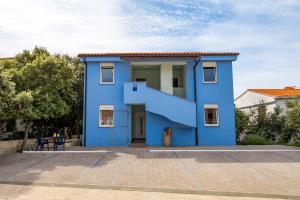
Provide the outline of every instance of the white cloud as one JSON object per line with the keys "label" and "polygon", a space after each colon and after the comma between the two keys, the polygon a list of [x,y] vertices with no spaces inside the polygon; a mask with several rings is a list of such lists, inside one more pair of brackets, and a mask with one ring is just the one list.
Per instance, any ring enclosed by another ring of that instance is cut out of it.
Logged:
{"label": "white cloud", "polygon": [[46,47],[52,52],[67,53],[74,55],[80,52],[136,51],[238,51],[242,54],[234,65],[234,76],[235,90],[236,96],[247,88],[260,87],[282,87],[286,85],[300,85],[300,79],[298,79],[300,58],[300,25],[300,2],[296,0],[274,1],[267,0],[261,1],[257,0],[249,1],[222,1],[218,0],[204,1],[185,1],[181,0],[167,1],[148,1],[126,0],[101,1],[67,0],[63,1],[55,0],[44,1],[32,0],[12,0],[10,1],[0,1],[0,56],[11,56],[25,49],[30,49],[37,45]]}

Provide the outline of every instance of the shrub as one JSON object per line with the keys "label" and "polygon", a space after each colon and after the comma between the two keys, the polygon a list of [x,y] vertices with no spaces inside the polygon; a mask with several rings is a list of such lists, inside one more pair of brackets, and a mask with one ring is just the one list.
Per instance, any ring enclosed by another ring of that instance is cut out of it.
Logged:
{"label": "shrub", "polygon": [[272,142],[263,137],[263,136],[255,134],[250,134],[248,135],[247,135],[243,138],[242,143],[244,145],[265,145],[272,144]]}
{"label": "shrub", "polygon": [[276,142],[278,142],[279,139],[281,134],[285,131],[286,116],[283,113],[281,108],[279,107],[275,107],[274,111],[270,113],[267,114],[266,121],[265,126],[266,124],[266,132],[264,136],[269,140]]}
{"label": "shrub", "polygon": [[[264,105],[260,104],[257,108],[250,110],[250,112],[246,114],[240,110],[235,109],[236,125],[236,137],[238,145],[240,139],[247,136],[250,137],[250,141],[254,140],[254,137],[259,136],[261,139],[266,141],[267,143],[288,144],[294,135],[294,131],[286,125],[287,118],[283,113],[281,108],[277,107],[271,112],[265,112],[267,111]],[[240,143],[248,143],[246,137],[246,141]],[[254,144],[258,144],[255,139]],[[261,142],[264,143],[264,141]]]}
{"label": "shrub", "polygon": [[287,109],[288,107],[287,114],[287,118],[286,125],[291,129],[296,130],[294,131],[300,133],[300,98],[293,101],[291,101],[287,103]]}
{"label": "shrub", "polygon": [[295,146],[300,147],[300,137],[298,137],[294,139],[292,145]]}
{"label": "shrub", "polygon": [[291,138],[291,133],[290,131],[286,129],[287,130],[285,130],[281,133],[279,138],[277,142],[279,144],[284,145],[288,144]]}
{"label": "shrub", "polygon": [[248,128],[250,121],[249,116],[245,113],[237,108],[235,108],[235,117],[236,133],[236,140],[238,144],[241,142],[241,138],[245,133]]}

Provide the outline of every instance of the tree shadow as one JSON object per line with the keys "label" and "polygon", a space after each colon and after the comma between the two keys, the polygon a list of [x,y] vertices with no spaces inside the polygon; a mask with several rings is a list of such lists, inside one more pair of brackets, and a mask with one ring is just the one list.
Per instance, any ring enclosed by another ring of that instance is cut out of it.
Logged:
{"label": "tree shadow", "polygon": [[[0,157],[0,184],[19,185],[24,185],[28,186],[40,183],[60,183],[81,184],[93,177],[88,177],[92,173],[89,171],[97,171],[99,168],[104,167],[113,160],[119,159],[117,153],[112,152],[100,153],[92,153],[88,155],[88,153],[72,153],[68,154],[50,153],[45,153],[42,152],[38,153],[16,153]],[[0,190],[0,198],[15,198],[30,191],[28,190],[12,191],[8,192],[8,188],[7,191],[3,190]],[[81,177],[87,178],[85,180],[81,178]]]}

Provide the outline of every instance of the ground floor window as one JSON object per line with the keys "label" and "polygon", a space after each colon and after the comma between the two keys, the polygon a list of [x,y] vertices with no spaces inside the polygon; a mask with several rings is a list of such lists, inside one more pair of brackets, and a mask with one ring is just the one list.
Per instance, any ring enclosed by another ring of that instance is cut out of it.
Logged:
{"label": "ground floor window", "polygon": [[206,104],[205,106],[204,104],[205,120],[205,126],[218,126],[219,124],[219,118],[218,105],[216,104]]}
{"label": "ground floor window", "polygon": [[114,106],[112,105],[100,105],[99,110],[99,126],[102,127],[113,127],[114,125]]}

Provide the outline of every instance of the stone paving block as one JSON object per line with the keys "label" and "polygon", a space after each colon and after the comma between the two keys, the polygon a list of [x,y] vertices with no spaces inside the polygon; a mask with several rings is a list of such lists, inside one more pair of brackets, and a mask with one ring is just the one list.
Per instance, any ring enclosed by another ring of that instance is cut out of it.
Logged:
{"label": "stone paving block", "polygon": [[[237,192],[248,193],[300,195],[300,152],[182,152],[149,152],[149,148],[92,148],[95,149],[109,150],[112,152],[82,153],[63,153],[13,154],[6,156],[0,158],[0,181],[64,184],[74,184],[83,186],[88,185],[137,188],[192,190]],[[278,149],[292,149],[279,146]],[[261,148],[271,149],[268,147],[256,147]],[[77,147],[75,147],[79,151],[83,150]]]}

